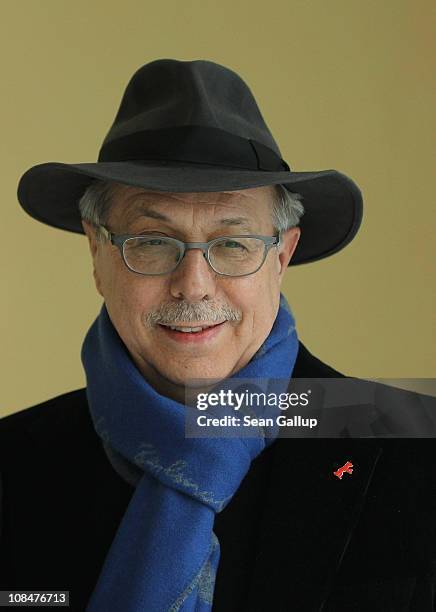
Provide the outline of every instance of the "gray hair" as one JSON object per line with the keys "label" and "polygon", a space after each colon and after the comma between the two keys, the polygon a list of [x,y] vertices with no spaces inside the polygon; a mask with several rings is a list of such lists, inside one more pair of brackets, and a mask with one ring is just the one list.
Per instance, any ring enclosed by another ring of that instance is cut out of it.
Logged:
{"label": "gray hair", "polygon": [[[115,183],[111,181],[99,180],[94,180],[86,189],[78,202],[79,209],[82,219],[87,221],[94,226],[106,225],[112,202],[112,194]],[[102,240],[103,236],[101,232],[97,230],[96,235],[97,240]]]}
{"label": "gray hair", "polygon": [[[88,187],[78,202],[81,218],[96,226],[106,225],[112,203],[113,187],[118,184],[111,181],[94,180]],[[300,194],[288,191],[284,186],[279,184],[274,186],[274,197],[272,209],[272,221],[276,230],[281,233],[299,224],[300,218],[304,213],[304,209],[303,205],[300,201],[302,197]],[[96,235],[99,240],[103,237],[98,231]]]}
{"label": "gray hair", "polygon": [[300,200],[302,199],[301,194],[288,191],[283,185],[279,184],[275,186],[275,196],[273,201],[272,214],[272,222],[277,231],[281,233],[289,229],[298,225],[300,221],[300,217],[304,214],[304,207]]}

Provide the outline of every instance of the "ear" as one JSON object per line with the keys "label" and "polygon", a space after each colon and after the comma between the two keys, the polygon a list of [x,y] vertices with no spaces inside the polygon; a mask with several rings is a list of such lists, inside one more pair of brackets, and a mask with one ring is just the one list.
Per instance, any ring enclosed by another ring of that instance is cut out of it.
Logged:
{"label": "ear", "polygon": [[94,260],[97,250],[98,246],[98,242],[96,237],[95,228],[92,224],[87,221],[82,219],[82,226],[86,235],[88,239],[91,254]]}
{"label": "ear", "polygon": [[93,262],[93,274],[96,287],[99,294],[104,298],[100,277],[97,271],[97,256],[99,245],[96,236],[95,228],[92,224],[85,220],[82,220],[82,226],[86,235],[88,239],[90,250],[92,256]]}
{"label": "ear", "polygon": [[280,281],[281,281],[296,248],[301,234],[301,229],[298,227],[292,227],[281,234],[281,245],[278,250],[278,262],[277,269]]}

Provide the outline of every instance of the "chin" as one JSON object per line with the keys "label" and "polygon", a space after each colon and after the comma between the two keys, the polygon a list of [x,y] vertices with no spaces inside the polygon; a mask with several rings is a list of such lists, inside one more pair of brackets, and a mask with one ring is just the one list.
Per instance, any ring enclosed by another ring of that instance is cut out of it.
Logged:
{"label": "chin", "polygon": [[197,379],[201,380],[206,379],[222,380],[230,375],[231,368],[215,367],[211,367],[210,364],[197,364],[190,366],[185,366],[182,370],[174,369],[170,372],[162,371],[163,375],[170,381],[178,385],[184,385],[193,379]]}

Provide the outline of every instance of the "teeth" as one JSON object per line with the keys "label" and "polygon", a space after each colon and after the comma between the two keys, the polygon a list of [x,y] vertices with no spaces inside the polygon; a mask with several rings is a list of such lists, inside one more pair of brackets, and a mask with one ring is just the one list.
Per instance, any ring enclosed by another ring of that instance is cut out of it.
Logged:
{"label": "teeth", "polygon": [[181,327],[173,326],[166,324],[160,324],[162,325],[169,328],[173,330],[180,331],[186,333],[194,332],[199,332],[206,329],[213,327],[220,324],[221,323],[217,323],[217,324],[193,327]]}
{"label": "teeth", "polygon": [[169,325],[170,329],[179,331],[187,333],[188,332],[198,332],[208,328],[212,326],[198,327],[178,327],[170,326]]}

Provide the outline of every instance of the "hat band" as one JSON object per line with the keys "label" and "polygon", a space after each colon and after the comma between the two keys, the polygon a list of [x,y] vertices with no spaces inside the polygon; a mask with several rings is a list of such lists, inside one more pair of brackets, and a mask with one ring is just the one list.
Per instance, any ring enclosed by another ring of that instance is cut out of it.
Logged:
{"label": "hat band", "polygon": [[180,126],[178,127],[140,131],[103,143],[97,162],[142,161],[152,160],[163,161],[176,161],[206,164],[252,170],[279,171],[290,170],[289,165],[274,151],[268,147],[252,139],[246,139],[217,128],[201,126]]}

